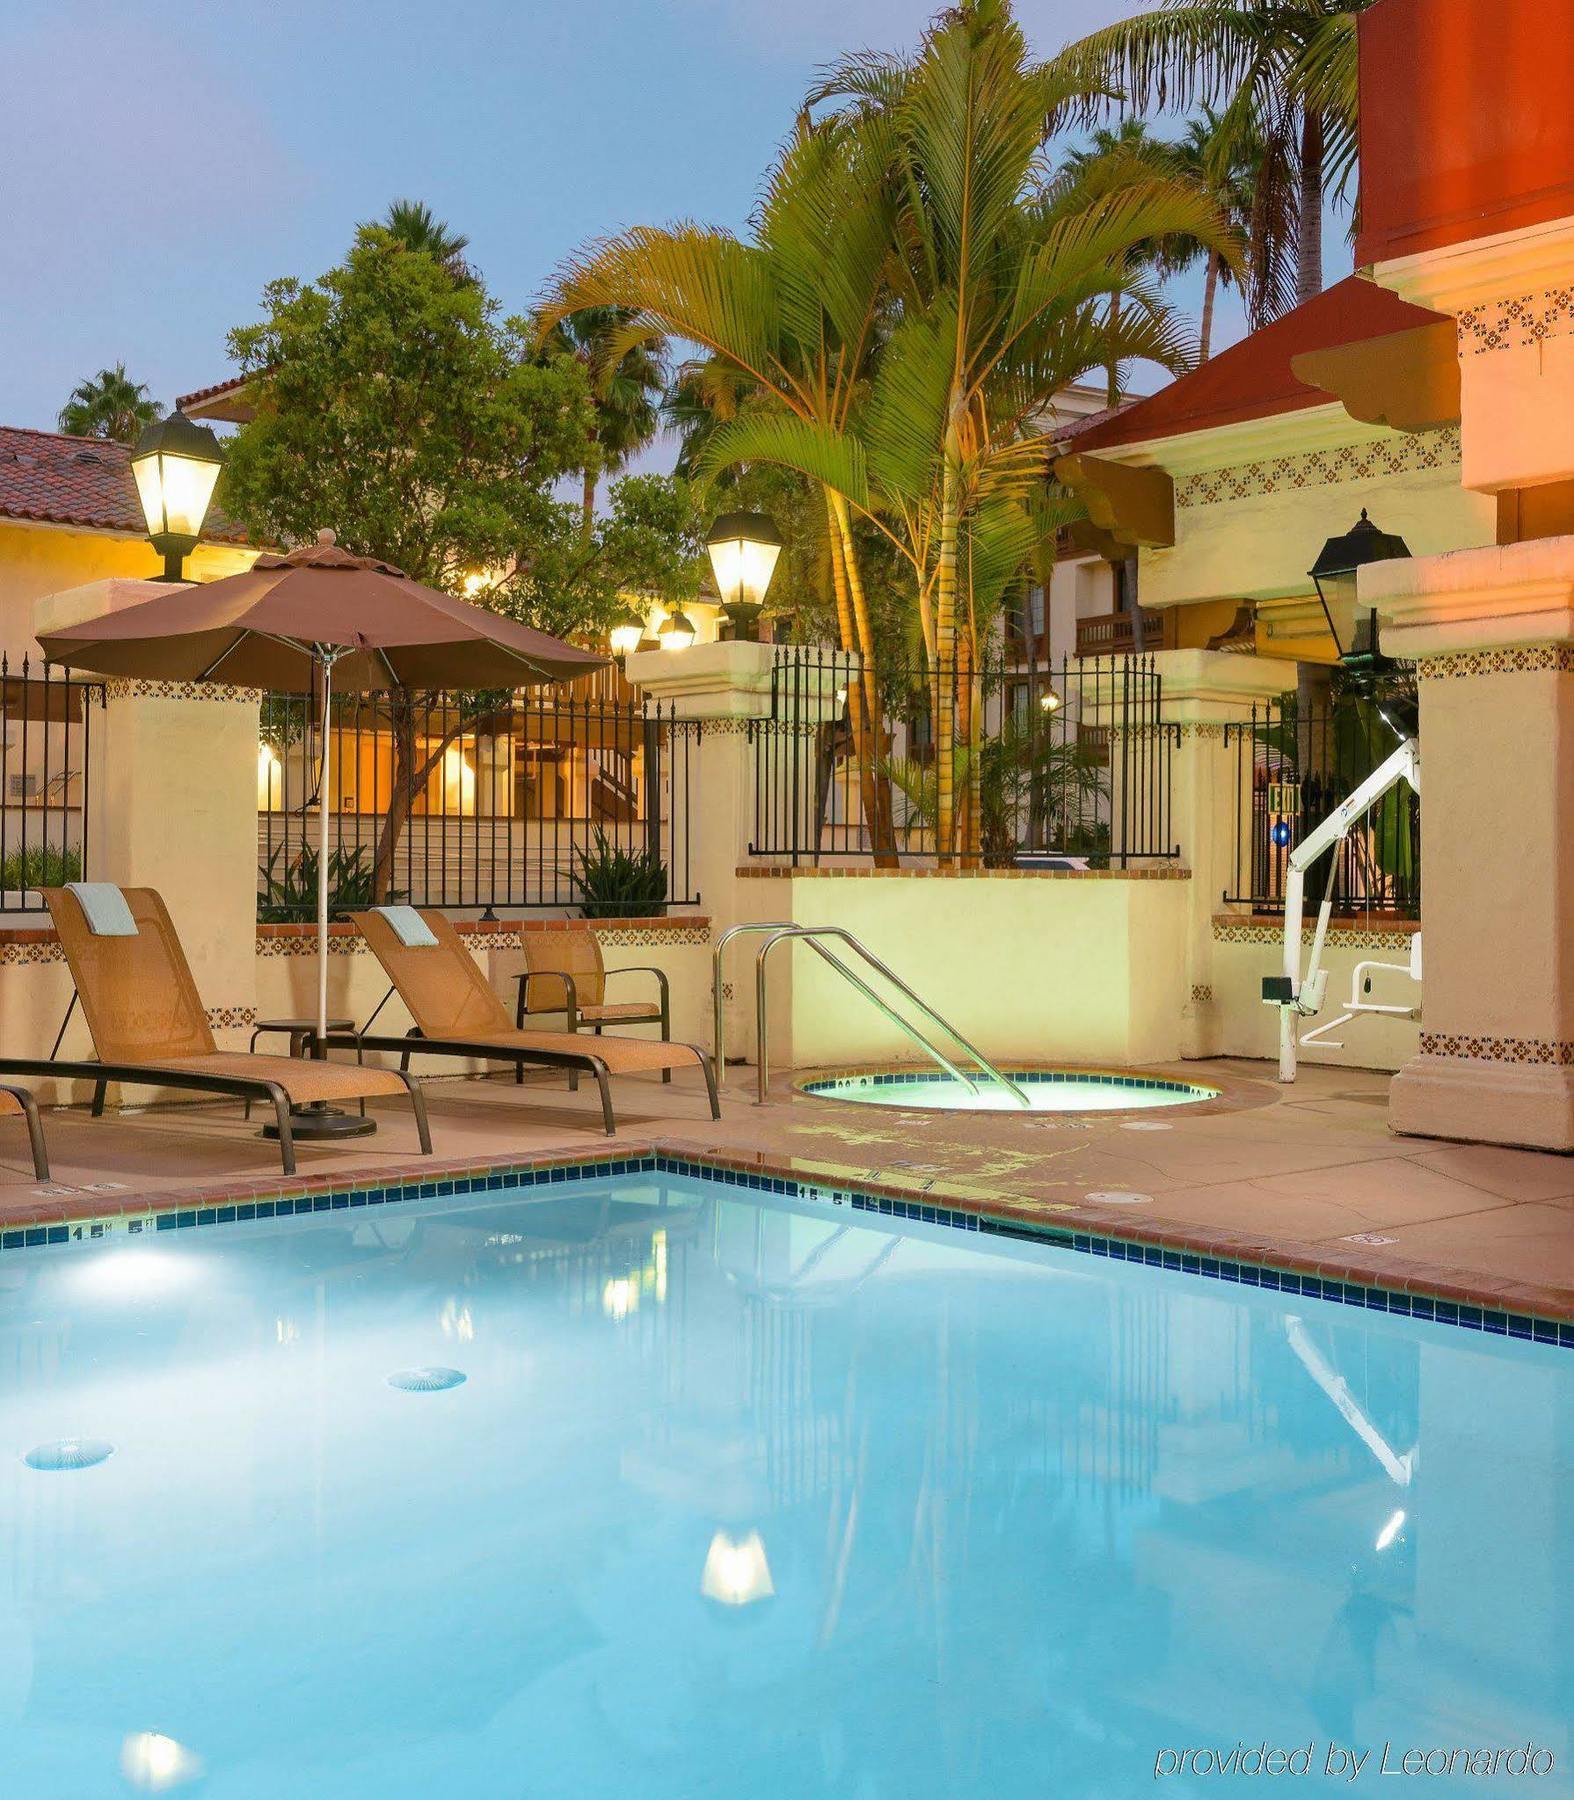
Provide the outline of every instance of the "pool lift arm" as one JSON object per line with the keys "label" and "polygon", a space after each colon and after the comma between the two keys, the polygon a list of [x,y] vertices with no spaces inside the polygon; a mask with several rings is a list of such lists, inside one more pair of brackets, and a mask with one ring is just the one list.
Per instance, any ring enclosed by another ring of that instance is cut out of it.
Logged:
{"label": "pool lift arm", "polygon": [[1420,758],[1415,739],[1405,741],[1290,853],[1286,869],[1283,974],[1263,980],[1262,1000],[1279,1009],[1279,1081],[1287,1083],[1295,1080],[1298,1044],[1311,1043],[1363,1012],[1415,1017],[1415,1005],[1377,1004],[1361,999],[1363,980],[1369,990],[1372,971],[1391,971],[1422,980],[1421,933],[1413,934],[1408,964],[1361,961],[1353,972],[1351,994],[1342,1015],[1297,1037],[1297,1023],[1322,1011],[1329,973],[1321,966],[1331,913],[1337,858],[1332,865],[1319,911],[1309,960],[1303,978],[1301,964],[1305,872],[1317,858],[1345,839],[1355,822],[1402,781],[1420,793]]}

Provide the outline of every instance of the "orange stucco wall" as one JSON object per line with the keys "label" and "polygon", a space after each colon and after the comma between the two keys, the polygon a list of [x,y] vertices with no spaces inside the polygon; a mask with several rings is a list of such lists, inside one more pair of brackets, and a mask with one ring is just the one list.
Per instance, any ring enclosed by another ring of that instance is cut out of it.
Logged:
{"label": "orange stucco wall", "polygon": [[1380,0],[1359,17],[1362,228],[1354,250],[1357,267],[1574,214],[1574,7],[1565,0]]}

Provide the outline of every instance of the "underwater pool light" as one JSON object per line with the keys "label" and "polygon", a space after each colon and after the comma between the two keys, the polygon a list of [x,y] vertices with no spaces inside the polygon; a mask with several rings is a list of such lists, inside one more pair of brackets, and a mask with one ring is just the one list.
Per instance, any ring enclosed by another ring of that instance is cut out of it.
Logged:
{"label": "underwater pool light", "polygon": [[157,1732],[143,1731],[128,1733],[122,1741],[119,1772],[129,1785],[148,1791],[164,1791],[197,1778],[203,1773],[203,1762],[191,1750],[170,1736]]}
{"label": "underwater pool light", "polygon": [[709,1547],[702,1576],[701,1591],[704,1596],[723,1605],[739,1607],[771,1597],[775,1592],[765,1551],[759,1532],[755,1529],[739,1540],[722,1531],[716,1532]]}

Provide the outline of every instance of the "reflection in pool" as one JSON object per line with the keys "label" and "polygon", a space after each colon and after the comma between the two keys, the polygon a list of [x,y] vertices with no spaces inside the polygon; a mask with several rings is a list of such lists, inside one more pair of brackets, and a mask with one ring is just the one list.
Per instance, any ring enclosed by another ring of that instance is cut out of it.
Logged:
{"label": "reflection in pool", "polygon": [[[1574,1654],[1561,1608],[1573,1578],[1574,1357],[1562,1351],[1028,1245],[652,1175],[167,1235],[131,1246],[8,1252],[0,1260],[7,1380],[0,1394],[0,1476],[8,1580],[0,1591],[0,1761],[7,1794],[78,1800],[142,1789],[223,1797],[705,1796],[887,1799],[1216,1793],[1217,1778],[1153,1776],[1160,1752],[1196,1746],[1547,1744],[1558,1769],[1535,1793],[1565,1793]],[[115,1446],[96,1467],[43,1471],[21,1460],[32,1446],[75,1437]],[[398,1371],[445,1375],[444,1383],[389,1386]]]}

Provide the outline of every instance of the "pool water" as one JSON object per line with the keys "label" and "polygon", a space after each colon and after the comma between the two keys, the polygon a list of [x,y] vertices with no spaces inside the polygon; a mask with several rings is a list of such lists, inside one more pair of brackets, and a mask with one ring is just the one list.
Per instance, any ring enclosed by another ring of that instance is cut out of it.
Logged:
{"label": "pool water", "polygon": [[[1356,1791],[1392,1791],[1376,1772],[1379,1749],[1535,1745],[1556,1767],[1510,1791],[1568,1796],[1574,1652],[1565,1609],[1574,1584],[1574,1356],[1567,1351],[1081,1255],[653,1173],[569,1182],[508,1197],[427,1202],[0,1256],[0,1497],[6,1542],[0,1626],[0,1792],[36,1800],[166,1792],[218,1800],[397,1800],[454,1796],[901,1800],[1217,1794],[1218,1775],[1153,1773],[1167,1753],[1369,1750]],[[31,1467],[28,1452],[64,1440],[113,1453],[85,1466]],[[1425,1792],[1481,1791],[1443,1778]]]}
{"label": "pool water", "polygon": [[[1219,1097],[1217,1088],[1163,1077],[1075,1070],[1003,1071],[1025,1092],[1035,1112],[1096,1111],[1163,1108],[1197,1103]],[[974,1090],[947,1073],[907,1072],[841,1076],[804,1082],[801,1091],[812,1096],[872,1105],[917,1110],[1021,1112],[1021,1102],[1005,1088],[981,1076]]]}

